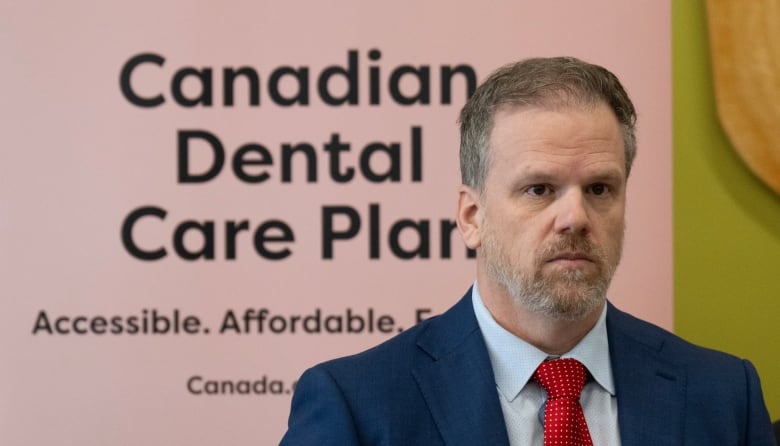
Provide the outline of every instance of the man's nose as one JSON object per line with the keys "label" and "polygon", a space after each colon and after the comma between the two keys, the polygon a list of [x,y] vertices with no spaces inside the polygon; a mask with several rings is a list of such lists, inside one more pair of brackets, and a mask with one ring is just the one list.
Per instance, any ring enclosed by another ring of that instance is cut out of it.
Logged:
{"label": "man's nose", "polygon": [[590,219],[588,211],[588,204],[584,192],[579,189],[572,188],[567,190],[556,200],[555,207],[555,217],[554,228],[557,233],[574,233],[587,234],[590,230]]}

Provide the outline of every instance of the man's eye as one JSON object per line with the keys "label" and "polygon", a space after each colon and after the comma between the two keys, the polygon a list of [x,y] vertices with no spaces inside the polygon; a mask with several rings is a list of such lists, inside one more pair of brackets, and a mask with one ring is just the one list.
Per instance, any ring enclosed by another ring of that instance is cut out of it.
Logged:
{"label": "man's eye", "polygon": [[550,190],[548,186],[547,185],[539,184],[540,185],[536,185],[530,186],[527,190],[528,194],[532,195],[533,196],[543,196],[547,194]]}
{"label": "man's eye", "polygon": [[608,186],[602,183],[593,184],[590,188],[591,193],[595,195],[603,195],[607,193],[608,191]]}

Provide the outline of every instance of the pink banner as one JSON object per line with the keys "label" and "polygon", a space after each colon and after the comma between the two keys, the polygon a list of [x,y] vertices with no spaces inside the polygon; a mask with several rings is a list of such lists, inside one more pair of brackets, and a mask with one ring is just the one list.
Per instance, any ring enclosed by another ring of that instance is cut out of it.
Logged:
{"label": "pink banner", "polygon": [[3,148],[0,152],[0,279],[3,363],[0,388],[0,444],[275,444],[283,433],[295,380],[305,368],[325,359],[357,352],[451,306],[473,282],[474,266],[453,226],[458,174],[457,114],[476,82],[504,63],[531,56],[567,54],[607,66],[623,80],[639,111],[639,155],[630,181],[628,227],[624,261],[610,291],[610,299],[624,309],[669,328],[672,320],[671,229],[671,156],[669,4],[655,1],[533,2],[405,2],[137,2],[122,4],[83,1],[4,4],[0,13]]}

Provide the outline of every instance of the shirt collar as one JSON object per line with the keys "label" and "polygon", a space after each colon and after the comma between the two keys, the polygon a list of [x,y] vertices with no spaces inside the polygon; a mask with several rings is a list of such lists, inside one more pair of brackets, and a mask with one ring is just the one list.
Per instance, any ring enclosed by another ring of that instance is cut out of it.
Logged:
{"label": "shirt collar", "polygon": [[[472,303],[477,320],[485,340],[498,388],[508,401],[514,400],[530,379],[538,366],[550,356],[506,330],[497,323],[483,303],[476,281],[472,291]],[[571,350],[560,357],[565,358],[573,358],[583,363],[598,384],[613,396],[615,395],[614,384],[610,360],[606,324],[606,304],[599,319],[587,335]]]}

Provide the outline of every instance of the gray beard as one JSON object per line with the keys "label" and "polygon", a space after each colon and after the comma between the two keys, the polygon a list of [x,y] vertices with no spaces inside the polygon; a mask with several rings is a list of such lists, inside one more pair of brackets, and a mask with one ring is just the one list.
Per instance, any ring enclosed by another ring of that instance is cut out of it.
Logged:
{"label": "gray beard", "polygon": [[[617,265],[617,261],[610,265],[602,251],[594,246],[585,238],[577,236],[566,236],[537,254],[534,264],[534,271],[533,275],[517,269],[511,269],[509,257],[502,247],[498,246],[491,237],[486,237],[482,246],[485,256],[488,275],[508,292],[516,304],[520,305],[529,311],[552,319],[568,321],[579,321],[604,304],[606,298],[606,292]],[[557,253],[568,249],[588,253],[596,262],[597,270],[595,274],[586,274],[579,270],[556,271],[545,275],[542,270],[545,260]]]}

